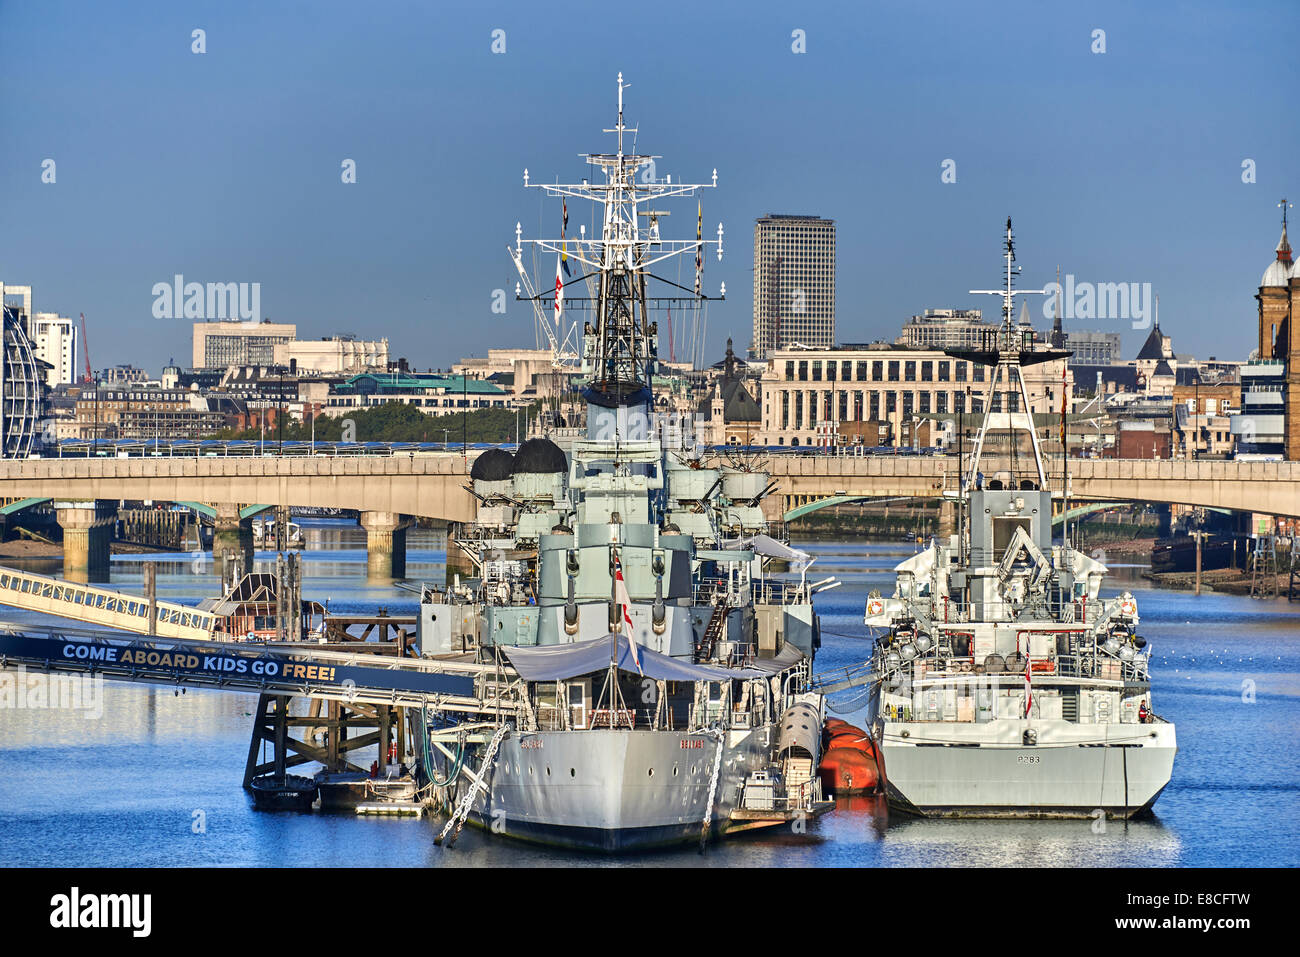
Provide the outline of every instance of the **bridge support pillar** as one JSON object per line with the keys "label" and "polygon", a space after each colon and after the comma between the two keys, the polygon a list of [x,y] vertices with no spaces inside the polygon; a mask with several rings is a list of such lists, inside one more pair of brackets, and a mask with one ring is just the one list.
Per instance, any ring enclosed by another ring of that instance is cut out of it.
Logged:
{"label": "bridge support pillar", "polygon": [[65,578],[78,581],[106,580],[110,562],[110,547],[115,519],[115,509],[107,503],[91,501],[62,501],[53,503],[57,520],[63,531],[63,561]]}
{"label": "bridge support pillar", "polygon": [[223,573],[227,552],[242,554],[245,571],[251,571],[254,555],[254,545],[251,519],[240,519],[240,506],[231,504],[219,504],[215,506],[214,529],[212,544],[215,569],[219,574]]}
{"label": "bridge support pillar", "polygon": [[473,563],[465,553],[452,541],[461,531],[460,523],[447,522],[444,529],[445,559],[445,582],[450,585],[454,582],[457,574],[463,579],[476,575]]}
{"label": "bridge support pillar", "polygon": [[406,546],[406,524],[401,515],[389,512],[373,512],[363,511],[360,515],[360,524],[367,532],[367,561],[369,577],[379,579],[405,577]]}
{"label": "bridge support pillar", "polygon": [[1170,506],[1166,504],[1157,505],[1155,509],[1158,519],[1157,533],[1159,537],[1170,537],[1172,530],[1172,510]]}
{"label": "bridge support pillar", "polygon": [[952,500],[945,498],[940,500],[938,520],[937,536],[941,543],[946,544],[950,537],[957,533],[957,503]]}

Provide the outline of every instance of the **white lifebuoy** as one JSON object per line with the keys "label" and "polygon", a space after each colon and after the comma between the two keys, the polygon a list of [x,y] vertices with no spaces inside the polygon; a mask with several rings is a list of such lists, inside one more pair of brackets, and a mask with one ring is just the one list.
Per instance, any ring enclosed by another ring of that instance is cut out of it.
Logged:
{"label": "white lifebuoy", "polygon": [[883,600],[874,598],[868,600],[867,607],[868,616],[877,616],[883,613],[885,607]]}

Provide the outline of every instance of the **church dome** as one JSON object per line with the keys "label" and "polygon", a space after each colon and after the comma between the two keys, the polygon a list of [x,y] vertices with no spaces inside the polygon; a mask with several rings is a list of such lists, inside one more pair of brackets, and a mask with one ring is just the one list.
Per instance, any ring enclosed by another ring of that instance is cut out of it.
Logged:
{"label": "church dome", "polygon": [[511,476],[514,462],[514,457],[508,452],[500,448],[491,448],[476,458],[473,463],[470,474],[472,480],[492,482],[508,480]]}
{"label": "church dome", "polygon": [[527,474],[547,474],[568,472],[568,464],[564,452],[553,442],[545,438],[534,438],[526,441],[521,445],[514,458],[512,475]]}
{"label": "church dome", "polygon": [[1289,275],[1294,273],[1296,267],[1280,260],[1275,260],[1265,271],[1260,283],[1260,287],[1284,287],[1288,286]]}

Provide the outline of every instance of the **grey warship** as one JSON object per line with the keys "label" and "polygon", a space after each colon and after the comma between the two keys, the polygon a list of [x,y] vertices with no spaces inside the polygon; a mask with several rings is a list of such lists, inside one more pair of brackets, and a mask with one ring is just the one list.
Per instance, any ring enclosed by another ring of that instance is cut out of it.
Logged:
{"label": "grey warship", "polygon": [[[423,587],[418,634],[421,655],[473,661],[480,669],[478,708],[453,712],[434,702],[415,715],[421,780],[432,801],[450,815],[439,839],[453,840],[464,821],[503,837],[603,852],[624,852],[689,842],[800,820],[825,808],[816,774],[824,713],[823,697],[810,688],[812,662],[821,640],[811,596],[830,581],[809,582],[806,575],[769,574],[770,563],[807,557],[769,536],[760,501],[774,486],[759,464],[713,461],[684,434],[655,417],[652,386],[658,351],[655,309],[686,289],[671,282],[665,296],[648,293],[656,264],[676,255],[695,255],[697,301],[705,240],[674,241],[660,236],[658,203],[705,188],[642,175],[654,158],[624,151],[623,82],[619,75],[616,151],[586,156],[597,176],[576,185],[540,184],[548,194],[598,204],[599,236],[535,241],[543,251],[575,261],[591,294],[581,352],[587,428],[563,448],[550,436],[534,436],[512,452],[494,448],[476,459],[470,476],[479,518],[450,544],[470,559],[474,572],[446,587]],[[559,319],[561,302],[580,303],[557,266],[555,292],[525,297]],[[513,257],[522,274],[522,239],[517,232]]]}
{"label": "grey warship", "polygon": [[[1011,326],[1015,271],[1011,219],[1007,219],[1004,286],[1003,327],[980,348],[948,353],[992,368],[982,403],[983,417],[968,459],[963,447],[957,480],[944,493],[958,510],[957,531],[898,565],[895,591],[890,598],[874,593],[866,601],[865,624],[879,633],[874,646],[867,717],[883,760],[888,800],[892,809],[921,816],[1041,818],[1129,818],[1149,811],[1170,780],[1177,747],[1174,724],[1153,712],[1149,644],[1139,634],[1138,602],[1128,592],[1104,599],[1099,593],[1107,568],[1068,544],[1052,544],[1053,495],[1021,368],[1069,354],[1036,347],[1031,330]],[[1068,494],[1068,476],[1063,476],[1058,499]]]}

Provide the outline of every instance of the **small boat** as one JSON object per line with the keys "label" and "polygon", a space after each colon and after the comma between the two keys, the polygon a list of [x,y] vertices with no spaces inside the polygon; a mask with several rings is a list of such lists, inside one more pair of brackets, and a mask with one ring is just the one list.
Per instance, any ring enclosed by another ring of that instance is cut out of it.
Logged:
{"label": "small boat", "polygon": [[277,540],[277,523],[272,519],[259,519],[253,521],[252,526],[255,547],[279,550],[286,548],[303,548],[304,540],[301,526],[291,521],[287,523],[286,542],[283,546]]}
{"label": "small boat", "polygon": [[321,770],[315,777],[320,799],[321,811],[352,810],[369,799],[368,784],[369,776],[364,772]]}
{"label": "small boat", "polygon": [[314,778],[319,791],[321,811],[356,810],[363,805],[402,804],[414,801],[417,793],[416,782],[410,774],[401,774],[397,768],[392,768],[390,775],[383,777],[372,777],[364,772],[320,770]]}
{"label": "small boat", "polygon": [[[1151,556],[1151,569],[1152,573],[1195,571],[1196,542],[1190,535],[1156,540],[1153,545]],[[1232,566],[1234,555],[1233,542],[1228,539],[1207,535],[1201,543],[1201,569],[1206,570],[1226,568]]]}
{"label": "small boat", "polygon": [[266,775],[253,779],[250,785],[255,807],[260,810],[281,811],[310,811],[317,797],[318,789],[316,781],[302,776],[286,774],[282,776]]}

